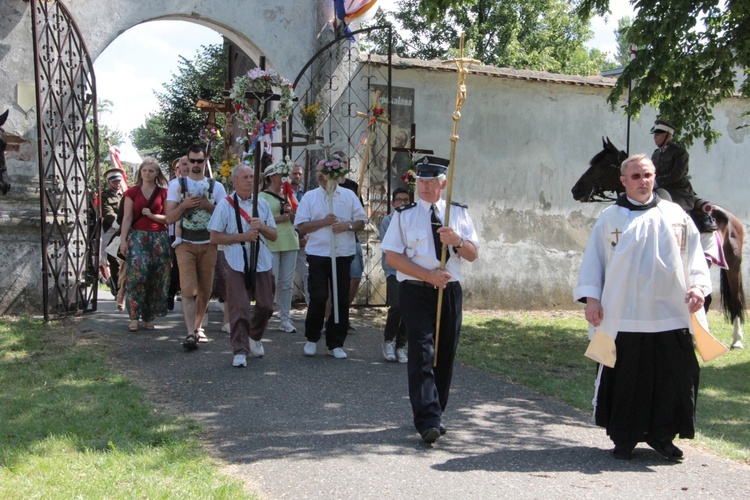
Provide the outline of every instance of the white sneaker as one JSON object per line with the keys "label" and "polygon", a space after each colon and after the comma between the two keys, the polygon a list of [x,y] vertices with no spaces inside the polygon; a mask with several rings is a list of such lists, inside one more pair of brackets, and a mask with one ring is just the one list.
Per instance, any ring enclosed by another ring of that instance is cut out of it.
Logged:
{"label": "white sneaker", "polygon": [[314,356],[316,353],[317,347],[317,343],[308,341],[305,345],[303,350],[305,356]]}
{"label": "white sneaker", "polygon": [[234,367],[247,367],[247,362],[246,355],[242,354],[238,354],[233,357],[235,358],[234,359],[232,365]]}
{"label": "white sneaker", "polygon": [[402,364],[408,363],[408,357],[405,349],[403,348],[397,348],[395,351],[395,356],[397,361]]}
{"label": "white sneaker", "polygon": [[231,333],[230,330],[230,323],[226,323],[222,326],[221,330],[227,333]]}
{"label": "white sneaker", "polygon": [[396,356],[394,351],[395,347],[395,342],[391,342],[385,341],[382,346],[384,359],[390,362],[396,361]]}
{"label": "white sneaker", "polygon": [[337,359],[345,359],[348,357],[344,350],[341,348],[335,348],[331,350],[329,350],[329,355],[330,355]]}
{"label": "white sneaker", "polygon": [[260,358],[264,356],[264,348],[262,342],[263,341],[256,341],[252,339],[249,339],[249,343],[251,352],[257,357]]}
{"label": "white sneaker", "polygon": [[292,321],[283,321],[280,323],[279,330],[280,330],[287,333],[296,333],[296,329],[291,322]]}

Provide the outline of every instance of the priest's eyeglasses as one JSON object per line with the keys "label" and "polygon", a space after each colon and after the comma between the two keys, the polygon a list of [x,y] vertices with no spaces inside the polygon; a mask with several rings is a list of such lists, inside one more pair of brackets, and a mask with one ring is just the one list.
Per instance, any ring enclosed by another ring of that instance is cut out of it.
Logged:
{"label": "priest's eyeglasses", "polygon": [[653,178],[655,173],[647,172],[643,174],[639,173],[635,173],[630,175],[630,179],[634,181],[638,181],[642,178],[648,180]]}

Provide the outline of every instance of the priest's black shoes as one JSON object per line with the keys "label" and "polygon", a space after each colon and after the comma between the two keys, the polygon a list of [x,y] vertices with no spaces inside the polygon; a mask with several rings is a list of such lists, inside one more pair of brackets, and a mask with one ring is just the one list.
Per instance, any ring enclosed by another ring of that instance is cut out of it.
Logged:
{"label": "priest's black shoes", "polygon": [[438,428],[431,427],[421,432],[421,437],[424,442],[430,444],[434,443],[440,436],[441,434]]}
{"label": "priest's black shoes", "polygon": [[664,457],[670,460],[681,460],[684,454],[680,449],[673,444],[671,440],[665,439],[649,441],[648,440],[647,444],[658,453]]}
{"label": "priest's black shoes", "polygon": [[633,451],[636,446],[629,444],[615,444],[615,446],[612,453],[614,458],[620,460],[631,460],[633,457]]}

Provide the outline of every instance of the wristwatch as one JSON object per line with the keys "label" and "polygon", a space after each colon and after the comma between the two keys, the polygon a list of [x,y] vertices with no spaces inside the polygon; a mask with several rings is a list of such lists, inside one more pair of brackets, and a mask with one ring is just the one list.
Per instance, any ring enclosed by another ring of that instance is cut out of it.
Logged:
{"label": "wristwatch", "polygon": [[463,247],[465,242],[463,238],[461,238],[459,244],[454,247],[454,248],[459,249]]}
{"label": "wristwatch", "polygon": [[353,231],[353,226],[351,222],[349,222],[348,227],[349,231]]}

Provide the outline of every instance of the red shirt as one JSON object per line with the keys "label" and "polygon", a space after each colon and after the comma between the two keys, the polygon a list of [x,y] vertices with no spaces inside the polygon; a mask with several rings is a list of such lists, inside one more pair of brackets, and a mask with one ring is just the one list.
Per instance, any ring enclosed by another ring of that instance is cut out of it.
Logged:
{"label": "red shirt", "polygon": [[[140,186],[132,186],[123,194],[132,200],[133,204],[133,221],[148,205],[148,199],[143,194]],[[144,231],[167,231],[167,225],[156,222],[143,214],[132,226],[133,229]],[[160,215],[164,215],[167,193],[167,189],[156,187],[160,191],[156,196],[150,206],[150,210],[153,214]]]}

